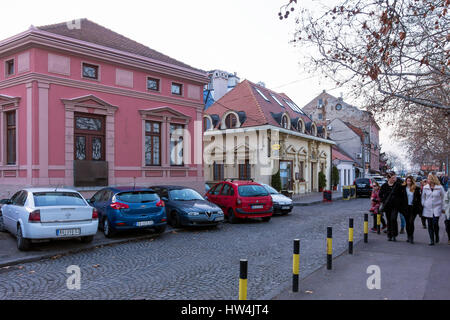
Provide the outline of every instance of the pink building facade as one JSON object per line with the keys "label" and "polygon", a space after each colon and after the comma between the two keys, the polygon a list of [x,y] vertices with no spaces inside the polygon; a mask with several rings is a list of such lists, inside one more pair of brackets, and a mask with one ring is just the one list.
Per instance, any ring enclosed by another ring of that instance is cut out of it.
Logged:
{"label": "pink building facade", "polygon": [[[64,23],[46,28],[32,28],[18,35],[0,42],[0,195],[9,196],[21,186],[58,186],[75,187],[82,190],[95,189],[107,185],[123,185],[182,184],[204,191],[204,182],[202,164],[202,89],[208,80],[205,72],[193,68],[134,42],[87,20],[80,20],[79,30],[67,28],[67,35]],[[95,42],[96,34],[101,41]]]}

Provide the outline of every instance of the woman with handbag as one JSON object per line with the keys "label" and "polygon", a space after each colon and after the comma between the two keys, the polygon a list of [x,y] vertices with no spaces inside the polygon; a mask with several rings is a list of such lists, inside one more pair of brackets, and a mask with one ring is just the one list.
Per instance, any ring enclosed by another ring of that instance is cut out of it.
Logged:
{"label": "woman with handbag", "polygon": [[388,181],[381,187],[379,195],[382,203],[380,206],[380,211],[385,212],[387,220],[387,230],[388,241],[396,241],[396,237],[398,236],[398,224],[397,220],[398,216],[398,212],[403,206],[402,184],[402,180],[397,178],[395,172],[388,172],[387,177]]}
{"label": "woman with handbag", "polygon": [[404,200],[405,208],[401,210],[405,213],[406,226],[407,238],[408,236],[407,242],[414,244],[414,221],[417,215],[422,213],[423,208],[421,202],[421,197],[420,188],[416,186],[415,180],[412,176],[408,176],[403,184],[405,190],[404,194],[406,197]]}
{"label": "woman with handbag", "polygon": [[[379,195],[380,189],[380,188],[379,184],[375,181],[373,181],[371,199],[371,205],[370,212],[372,213],[373,219],[373,227],[371,230],[373,233],[377,232],[377,216],[379,213],[379,209],[381,202]],[[380,213],[381,217],[380,221],[382,225],[381,231],[382,229],[383,231],[386,227],[386,223],[383,217],[382,213]]]}
{"label": "woman with handbag", "polygon": [[423,216],[426,217],[428,225],[428,230],[430,238],[430,245],[434,245],[435,243],[439,243],[439,219],[441,214],[444,213],[443,206],[445,192],[443,188],[440,184],[438,179],[435,175],[431,174],[428,177],[428,184],[424,186],[422,194]]}

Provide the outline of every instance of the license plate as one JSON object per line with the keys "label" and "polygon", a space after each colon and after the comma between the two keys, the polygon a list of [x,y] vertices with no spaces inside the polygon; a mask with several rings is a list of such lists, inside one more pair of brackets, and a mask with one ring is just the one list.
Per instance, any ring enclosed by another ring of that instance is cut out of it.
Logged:
{"label": "license plate", "polygon": [[56,235],[59,236],[77,236],[81,234],[81,229],[57,229],[56,231]]}
{"label": "license plate", "polygon": [[360,188],[364,188],[367,186],[363,184],[358,184],[358,187]]}
{"label": "license plate", "polygon": [[282,208],[283,210],[290,209],[290,206],[282,206]]}
{"label": "license plate", "polygon": [[137,222],[136,225],[139,226],[149,226],[154,224],[154,222],[152,221],[139,221],[141,222]]}
{"label": "license plate", "polygon": [[251,208],[254,209],[262,209],[263,207],[263,205],[252,205]]}

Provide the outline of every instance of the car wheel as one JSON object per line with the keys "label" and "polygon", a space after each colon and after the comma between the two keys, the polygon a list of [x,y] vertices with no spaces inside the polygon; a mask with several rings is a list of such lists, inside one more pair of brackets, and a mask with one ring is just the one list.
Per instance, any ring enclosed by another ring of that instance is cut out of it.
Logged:
{"label": "car wheel", "polygon": [[264,222],[269,222],[271,219],[271,217],[263,217],[262,220]]}
{"label": "car wheel", "polygon": [[84,236],[86,237],[81,237],[81,242],[84,243],[91,243],[93,241],[94,237],[95,236]]}
{"label": "car wheel", "polygon": [[103,221],[103,232],[105,236],[105,237],[110,238],[114,235],[114,231],[110,225],[108,220],[106,217]]}
{"label": "car wheel", "polygon": [[172,226],[176,228],[180,228],[181,226],[180,219],[176,211],[173,211],[171,214],[171,220]]}
{"label": "car wheel", "polygon": [[228,211],[228,221],[232,224],[234,224],[238,222],[238,218],[236,217],[232,208],[231,207]]}
{"label": "car wheel", "polygon": [[24,251],[29,250],[30,246],[30,242],[31,243],[29,239],[23,238],[22,231],[20,226],[18,226],[17,233],[17,246],[20,251]]}
{"label": "car wheel", "polygon": [[166,225],[162,226],[159,226],[154,228],[156,232],[160,234],[164,232],[166,229]]}

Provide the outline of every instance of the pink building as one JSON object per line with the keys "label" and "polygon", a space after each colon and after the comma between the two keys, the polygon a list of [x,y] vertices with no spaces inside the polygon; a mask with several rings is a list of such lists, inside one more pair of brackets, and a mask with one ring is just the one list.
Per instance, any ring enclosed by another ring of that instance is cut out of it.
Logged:
{"label": "pink building", "polygon": [[84,20],[41,27],[33,27],[22,33],[0,42],[0,195],[7,196],[21,186],[66,186],[86,190],[106,185],[123,185],[180,184],[204,190],[202,162],[202,88],[208,81],[206,73],[162,54],[90,21]]}

